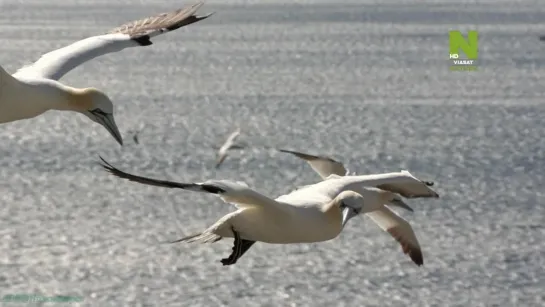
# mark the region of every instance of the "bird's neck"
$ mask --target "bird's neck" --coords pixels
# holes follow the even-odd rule
[[[33,100],[50,110],[70,111],[81,112],[88,110],[92,107],[92,99],[88,89],[84,88],[77,88],[65,85],[57,81],[47,79],[49,80],[41,80],[32,86],[35,90]]]
[[[84,89],[79,89],[67,86],[54,80],[45,79],[23,78],[16,78],[9,76],[2,75],[1,101],[6,105],[10,105],[12,110],[17,113],[16,110],[21,109],[22,113],[26,115],[25,118],[33,117],[50,110],[82,111],[92,101]]]
[[[0,67],[0,123],[10,122],[25,119],[33,118],[49,110],[57,110],[83,112],[91,109],[92,105],[94,90],[85,88],[81,89],[68,86],[54,80],[29,77],[13,76]]]
[[[92,97],[91,90],[87,88],[76,88],[62,85],[63,98],[61,103],[56,110],[67,110],[72,111],[83,112],[91,109],[93,105],[93,101]]]

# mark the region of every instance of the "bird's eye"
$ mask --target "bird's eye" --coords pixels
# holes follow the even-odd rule
[[[105,116],[108,114],[106,113],[105,112],[98,108],[97,108],[93,110],[90,110],[90,114],[91,113],[96,116]]]

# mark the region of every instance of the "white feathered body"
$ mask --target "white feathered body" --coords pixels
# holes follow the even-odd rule
[[[274,244],[305,243],[326,241],[334,238],[342,231],[341,220],[341,211],[337,208],[325,213],[321,212],[318,207],[290,207],[287,213],[275,211],[269,211],[256,207],[249,207],[240,209],[226,215],[219,220],[207,231],[223,237],[234,237],[231,228],[233,225],[243,239]]]

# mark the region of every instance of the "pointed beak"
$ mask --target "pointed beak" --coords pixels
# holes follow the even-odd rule
[[[350,207],[345,207],[342,212],[342,228],[343,226],[343,229],[348,221],[349,220],[358,214],[358,212],[352,208]]]
[[[115,121],[113,114],[94,114],[96,118],[98,123],[99,123],[106,128],[106,129],[122,147],[123,145],[123,140]]]
[[[414,210],[406,204],[403,200],[399,199],[395,199],[391,201],[390,200],[389,204],[402,208],[409,211],[414,212]]]

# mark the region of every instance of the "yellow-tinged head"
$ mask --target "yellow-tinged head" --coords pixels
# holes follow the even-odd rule
[[[123,140],[115,121],[113,113],[113,104],[107,95],[95,88],[85,88],[83,89],[75,89],[70,92],[68,101],[70,109],[82,113],[94,121],[105,127],[106,129],[120,145],[123,145]]]

